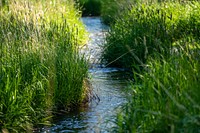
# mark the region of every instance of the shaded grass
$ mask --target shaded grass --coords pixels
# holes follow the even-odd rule
[[[82,11],[82,16],[99,16],[101,15],[101,11],[102,5],[101,0],[75,0],[78,4]]]
[[[127,8],[131,7],[131,5],[137,1],[133,0],[128,0],[130,1],[122,0],[119,1],[115,0],[104,0],[100,1],[102,2],[101,14],[102,20],[105,24],[110,25],[114,24],[116,20],[122,16],[124,12]]]
[[[156,3],[160,3],[166,1],[164,0],[119,0],[121,1],[113,0],[102,0],[101,3],[102,1],[101,15],[103,22],[108,25],[112,25],[116,23],[115,22],[123,16],[125,10],[126,11],[127,9],[131,9],[132,6],[137,5],[141,3],[150,5],[151,4]],[[172,1],[174,0],[168,0],[168,2]]]
[[[34,1],[23,1],[17,0],[15,1],[10,1],[6,7],[0,9],[0,65],[0,126],[0,130],[7,130],[11,132],[25,131],[30,132],[35,125],[45,124],[49,124],[52,116],[52,111],[57,111],[60,109],[64,109],[69,110],[71,106],[79,105],[85,98],[85,92],[84,79],[87,78],[87,64],[83,56],[79,56],[78,45],[84,44],[87,40],[87,35],[83,25],[79,20],[80,15],[74,7],[73,2],[53,1],[49,0],[44,2]]]
[[[101,16],[104,23],[106,24],[110,24],[114,22],[116,18],[120,17],[120,15],[121,11],[125,9],[130,3],[124,0],[119,1],[113,0],[75,0],[79,8],[81,9],[83,17],[84,16]],[[132,3],[134,2],[130,2]]]

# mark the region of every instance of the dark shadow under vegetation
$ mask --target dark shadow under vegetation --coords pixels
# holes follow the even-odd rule
[[[82,11],[82,16],[99,16],[101,15],[101,11],[102,5],[101,0],[75,0],[78,5]]]

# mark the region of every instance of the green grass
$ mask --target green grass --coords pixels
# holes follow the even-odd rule
[[[132,4],[135,3],[135,0],[128,0],[130,1],[122,0],[119,1],[115,0],[104,0],[100,1],[102,2],[101,14],[102,20],[105,24],[110,25],[114,24],[116,20],[122,16],[124,12],[127,8],[131,7]]]
[[[104,60],[111,66],[124,67],[129,68],[133,68],[133,65],[140,65],[142,61],[145,64],[149,56],[154,56],[154,53],[156,52],[162,53],[162,56],[168,56],[172,43],[186,36],[190,35],[199,38],[199,30],[200,25],[199,20],[199,2],[189,2],[184,4],[176,2],[171,2],[169,3],[158,3],[149,5],[147,4],[139,4],[135,5],[130,9],[124,12],[121,18],[117,19],[111,27],[111,29],[106,39],[105,50],[103,56]]]
[[[115,122],[117,126],[112,130],[119,132],[166,132],[177,133],[181,132],[186,133],[192,133],[200,131],[200,103],[199,105],[200,97],[199,99],[200,92],[199,88],[200,70],[200,62],[199,58],[200,52],[200,42],[194,39],[188,38],[176,42],[176,50],[169,59],[156,59],[150,58],[143,73],[139,73],[140,80],[136,80],[132,87],[132,97],[127,105],[125,105],[122,112],[118,114],[117,119]],[[190,44],[194,47],[191,49]]]
[[[0,8],[0,88],[0,131],[18,132],[23,131],[30,132],[34,126],[38,125],[49,124],[52,116],[53,111],[57,111],[60,109],[64,109],[68,110],[74,106],[78,106],[85,98],[86,86],[84,85],[84,81],[87,76],[87,63],[83,57],[79,55],[78,46],[85,43],[87,40],[87,34],[82,23],[79,20],[81,15],[74,7],[73,2],[55,1],[48,0],[44,2],[34,1],[26,2],[18,0],[14,1],[8,1],[7,6]]]
[[[113,128],[113,132],[163,132],[179,133],[180,132],[187,133],[200,132],[200,113],[199,97],[200,93],[199,89],[200,69],[200,61],[199,57],[200,53],[200,38],[199,34],[200,24],[200,9],[200,3],[197,1],[180,3],[176,2],[155,3],[150,5],[146,4],[139,4],[135,5],[124,13],[121,19],[117,18],[111,28],[106,40],[104,58],[107,61],[108,65],[128,68],[133,70],[134,76],[134,81],[131,86],[131,90],[129,97],[129,101],[116,116],[116,120],[113,122],[117,125]]]
[[[119,1],[113,0],[75,0],[79,8],[81,9],[83,17],[84,16],[101,16],[104,23],[109,25],[114,22],[116,18],[120,17],[121,10],[122,12],[126,6],[127,7],[130,3],[124,0]],[[131,3],[133,3],[133,0],[131,0]]]
[[[134,3],[136,1],[134,0],[130,0],[132,1],[128,2],[125,0],[115,1],[117,0],[75,0],[79,8],[81,9],[83,17],[84,16],[101,16],[102,19],[104,23],[109,25],[115,21],[117,17],[118,18],[119,18],[122,11],[130,5],[130,3]]]
[[[116,20],[120,19],[123,15],[125,10],[126,11],[127,9],[131,9],[132,6],[136,5],[141,3],[146,4],[156,3],[158,1],[156,0],[128,0],[129,1],[125,0],[119,0],[121,1],[113,0],[102,0],[101,3],[102,3],[101,14],[102,20],[105,24],[110,25],[111,25],[115,24]],[[162,0],[160,0],[161,3]]]

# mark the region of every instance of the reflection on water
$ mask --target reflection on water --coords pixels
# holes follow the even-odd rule
[[[87,46],[84,47],[82,52],[86,54],[90,61],[93,67],[89,70],[91,77],[90,81],[92,85],[94,91],[98,96],[101,100],[93,100],[89,103],[89,107],[80,109],[77,111],[60,117],[55,121],[55,125],[51,127],[42,129],[42,132],[58,132],[62,133],[67,132],[90,132],[109,132],[109,129],[113,126],[113,122],[107,121],[113,119],[112,116],[118,111],[120,106],[126,102],[125,94],[125,90],[127,83],[125,71],[123,69],[113,68],[102,68],[100,64],[95,64],[97,59],[100,58],[102,41],[103,42],[104,35],[109,27],[107,27],[101,23],[100,18],[97,17],[95,18],[86,17],[81,19],[85,23],[86,27],[90,34],[90,41]]]
[[[86,26],[86,28],[89,33],[90,40],[89,43],[82,48],[82,53],[84,53],[89,59],[92,64],[100,63],[99,62],[99,61],[101,54],[102,48],[102,44],[104,44],[105,36],[105,35],[109,28],[108,26],[102,24],[100,18],[96,17],[83,17],[82,20]]]

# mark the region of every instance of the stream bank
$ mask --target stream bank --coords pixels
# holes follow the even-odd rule
[[[85,17],[81,19],[86,26],[86,28],[90,35],[90,40],[88,44],[84,46],[81,52],[85,54],[86,58],[88,58],[90,65],[89,73],[90,77],[90,80],[94,93],[97,94],[99,99],[93,100],[89,103],[88,107],[77,109],[77,111],[72,112],[68,114],[60,116],[54,122],[54,126],[46,128],[42,128],[41,132],[82,132],[108,132],[110,128],[114,126],[111,121],[114,115],[119,111],[119,107],[123,105],[127,102],[126,96],[126,92],[125,88],[127,87],[128,83],[128,74],[124,69],[116,68],[103,68],[104,64],[100,64],[101,53],[102,51],[102,46],[104,42],[105,35],[109,27],[101,23],[101,19],[98,17]]]

